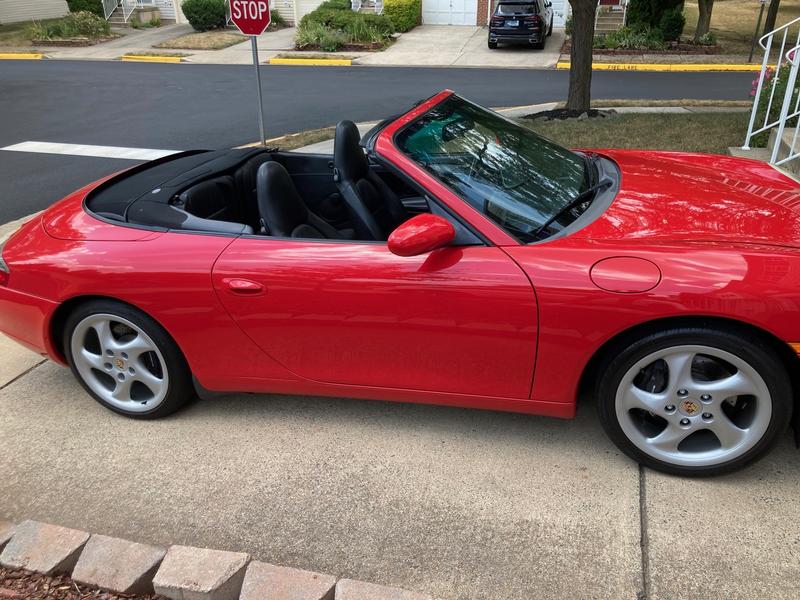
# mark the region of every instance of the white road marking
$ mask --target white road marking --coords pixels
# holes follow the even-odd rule
[[[133,160],[152,160],[176,153],[181,150],[155,149],[89,145],[33,141],[24,142],[0,148],[0,150],[22,152],[53,154]]]

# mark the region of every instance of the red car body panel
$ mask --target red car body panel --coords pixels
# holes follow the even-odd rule
[[[58,341],[51,334],[58,307],[74,299],[89,296],[112,297],[136,306],[156,319],[177,341],[199,383],[209,390],[320,394],[445,404],[569,417],[574,414],[579,381],[588,363],[603,344],[631,328],[661,319],[690,316],[723,318],[753,325],[787,343],[800,342],[800,192],[799,184],[763,163],[725,157],[665,152],[600,151],[621,169],[621,190],[605,213],[573,235],[524,246],[395,148],[392,137],[402,127],[451,94],[443,91],[384,128],[375,140],[375,151],[387,166],[403,173],[487,240],[487,245],[443,248],[414,258],[392,255],[385,243],[311,240],[153,231],[102,221],[83,210],[83,199],[99,182],[78,191],[23,227],[8,243],[3,253],[11,271],[8,287],[0,286],[0,330],[63,363]]]

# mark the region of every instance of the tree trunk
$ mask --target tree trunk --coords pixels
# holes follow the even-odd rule
[[[698,0],[699,15],[696,30],[694,36],[694,43],[698,43],[701,37],[709,32],[712,12],[714,0]]]
[[[569,89],[566,107],[568,110],[585,111],[590,108],[591,95],[592,61],[595,20],[596,0],[569,0],[572,7],[572,35],[571,40]]]
[[[763,35],[767,34],[774,30],[777,16],[780,4],[780,0],[771,0],[768,9],[763,31]]]

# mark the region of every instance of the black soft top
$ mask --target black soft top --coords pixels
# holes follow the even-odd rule
[[[173,198],[192,185],[233,169],[254,155],[263,152],[264,148],[248,148],[210,151],[204,150],[194,150],[174,154],[136,166],[117,175],[106,181],[90,192],[85,200],[86,209],[96,214],[118,220],[124,220],[135,203],[146,203],[169,204]]]

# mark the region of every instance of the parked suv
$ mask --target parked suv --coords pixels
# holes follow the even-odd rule
[[[516,43],[529,44],[539,49],[544,49],[546,37],[552,35],[553,25],[553,13],[551,0],[521,0],[509,1],[501,0],[497,5],[491,18],[489,27],[488,46],[491,50],[497,48],[498,43]]]

